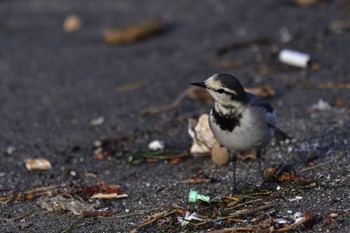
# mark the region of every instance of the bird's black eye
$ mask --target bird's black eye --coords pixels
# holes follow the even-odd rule
[[[217,92],[220,93],[220,94],[225,92],[224,89],[218,89]]]

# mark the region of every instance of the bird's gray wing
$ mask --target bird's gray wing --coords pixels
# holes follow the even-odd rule
[[[247,93],[250,101],[250,105],[256,107],[258,107],[263,109],[267,112],[271,112],[270,113],[274,112],[274,110],[272,106],[266,101],[255,95],[248,93]]]

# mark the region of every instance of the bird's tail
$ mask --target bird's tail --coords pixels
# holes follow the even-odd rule
[[[275,138],[279,141],[284,141],[288,139],[291,139],[291,137],[286,133],[282,130],[274,126],[273,126],[275,134],[274,133]]]

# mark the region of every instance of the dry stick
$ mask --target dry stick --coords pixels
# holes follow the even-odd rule
[[[33,212],[34,211],[29,211],[29,212],[23,215],[16,217],[8,219],[6,220],[9,221],[15,222],[20,220],[32,214]]]
[[[168,216],[177,212],[179,211],[177,210],[173,210],[167,213],[162,214],[159,216],[144,223],[137,227],[137,229],[139,229],[156,221],[160,219]]]
[[[274,205],[268,204],[266,205],[265,205],[258,207],[254,209],[243,210],[235,212],[230,214],[231,217],[237,217],[243,215],[248,215],[264,210],[274,207],[272,206]]]
[[[241,227],[227,228],[220,230],[208,231],[211,233],[227,233],[241,231],[245,231],[254,232],[260,228],[257,226],[253,226],[251,227]]]
[[[119,215],[115,216],[112,217],[114,218],[122,218],[131,217],[136,215],[140,215],[153,211],[157,210],[155,209],[152,209],[148,210],[139,210],[132,213]]]
[[[134,90],[139,89],[145,86],[146,82],[144,81],[139,81],[135,82],[127,84],[122,85],[116,88],[116,92],[118,93],[121,93],[130,91]]]
[[[305,218],[303,219],[298,222],[284,227],[276,230],[278,231],[276,232],[286,232],[288,231],[295,230],[300,226],[309,220],[310,219]]]
[[[299,171],[301,173],[317,168],[328,164],[333,162],[339,159],[345,155],[344,151],[343,153],[342,151],[338,156],[325,162],[319,164],[306,168],[303,169]]]
[[[245,205],[248,204],[260,201],[262,201],[262,199],[258,199],[254,200],[248,201],[238,205],[232,206],[234,207],[226,208],[225,211],[226,211],[234,209]]]
[[[210,220],[206,220],[206,221],[195,224],[191,224],[195,226],[200,226],[208,223],[220,221],[228,219],[231,219],[229,220],[233,222],[237,222],[241,223],[246,221],[245,220],[233,218],[232,216],[224,216],[226,217],[221,217],[214,219]]]
[[[22,193],[27,194],[41,191],[46,191],[50,189],[54,189],[57,188],[57,185],[52,185],[48,186],[44,186],[40,187],[30,190],[28,190]]]
[[[184,91],[180,93],[172,103],[156,107],[151,107],[145,110],[140,113],[142,117],[143,116],[154,115],[171,110],[179,106],[182,100],[186,97],[187,93],[188,92]]]

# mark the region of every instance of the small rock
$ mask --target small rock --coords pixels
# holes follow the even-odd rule
[[[228,150],[224,147],[222,147],[217,141],[212,147],[211,156],[212,154],[212,160],[215,164],[220,165],[224,165],[228,164],[230,160],[230,156]]]
[[[155,140],[151,142],[150,142],[148,146],[149,150],[154,151],[160,150],[164,150],[165,146],[164,142],[159,140]]]
[[[5,154],[8,155],[12,155],[16,152],[16,148],[12,146],[9,146],[6,150]]]
[[[91,120],[90,124],[92,125],[90,126],[98,126],[103,124],[104,122],[104,117],[101,116],[101,117],[96,118],[92,120]]]
[[[81,26],[81,22],[80,18],[76,15],[71,15],[67,16],[63,24],[63,28],[64,32],[71,32],[79,30],[79,29]]]

